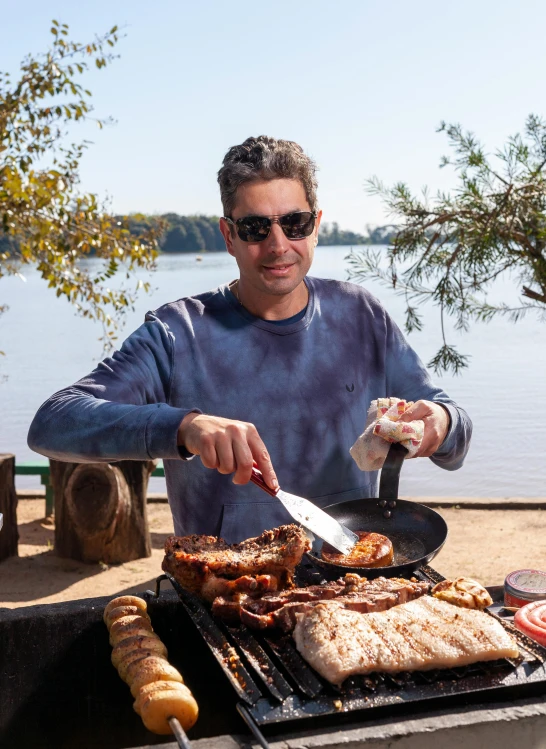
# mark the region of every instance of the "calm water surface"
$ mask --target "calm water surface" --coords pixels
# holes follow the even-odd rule
[[[405,462],[401,481],[400,494],[415,496],[546,496],[546,348],[544,344],[545,324],[530,316],[516,325],[501,320],[485,325],[475,325],[468,334],[453,333],[450,340],[464,352],[472,355],[471,366],[462,376],[434,378],[452,397],[468,410],[474,422],[474,436],[469,456],[463,468],[453,473],[441,470],[426,459]],[[2,371],[8,378],[0,387],[0,452],[14,452],[20,461],[38,457],[26,446],[26,436],[31,419],[39,406],[51,393],[73,382],[90,371],[101,357],[100,328],[74,315],[67,302],[56,297],[36,273],[29,272],[25,283],[18,279],[1,279],[0,303],[11,307],[0,319],[0,348],[7,353],[2,359]],[[210,253],[197,263],[194,255],[162,256],[152,277],[153,292],[139,298],[135,312],[129,315],[122,337],[141,324],[146,311],[178,298],[208,290],[237,277],[235,262],[228,254]],[[345,280],[347,272],[347,247],[318,247],[311,275]],[[408,338],[424,361],[428,361],[440,345],[437,313],[431,307],[423,331]],[[385,288],[367,284],[368,288],[379,297],[398,324],[403,325],[404,301]],[[513,285],[507,284],[495,290],[496,299],[513,297]],[[18,486],[39,486],[38,479],[18,477]],[[154,478],[151,489],[163,490],[163,481]]]

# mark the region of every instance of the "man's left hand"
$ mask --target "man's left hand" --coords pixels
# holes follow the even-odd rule
[[[450,423],[450,417],[448,411],[441,405],[435,402],[424,400],[419,400],[406,410],[404,414],[400,417],[399,421],[408,422],[421,419],[424,423],[424,433],[420,448],[413,457],[429,457],[437,451],[443,442],[447,434]]]

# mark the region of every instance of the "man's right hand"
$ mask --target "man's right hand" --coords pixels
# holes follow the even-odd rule
[[[277,491],[279,486],[268,451],[253,424],[204,414],[189,413],[183,419],[178,429],[177,444],[182,445],[192,454],[199,455],[205,467],[218,470],[222,474],[234,473],[233,484],[244,484],[249,482],[254,460],[269,487]]]

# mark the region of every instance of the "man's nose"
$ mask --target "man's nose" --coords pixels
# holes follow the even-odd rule
[[[278,221],[273,221],[269,235],[267,240],[268,250],[278,254],[282,254],[288,250],[289,244],[287,239]]]

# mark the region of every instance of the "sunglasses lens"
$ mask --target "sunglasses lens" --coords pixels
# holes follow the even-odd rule
[[[315,223],[315,217],[313,213],[306,211],[287,214],[279,218],[280,225],[286,237],[290,239],[301,239],[310,235],[314,229]],[[272,223],[270,218],[257,216],[250,216],[239,219],[235,222],[239,238],[245,242],[255,243],[262,241],[268,237],[270,233]]]
[[[269,218],[256,216],[251,216],[238,220],[236,223],[238,234],[241,240],[252,243],[261,241],[267,238],[270,232],[271,222]]]
[[[315,218],[313,213],[305,211],[292,213],[281,217],[280,222],[282,228],[287,238],[292,239],[299,239],[307,237],[312,233],[315,225]]]

